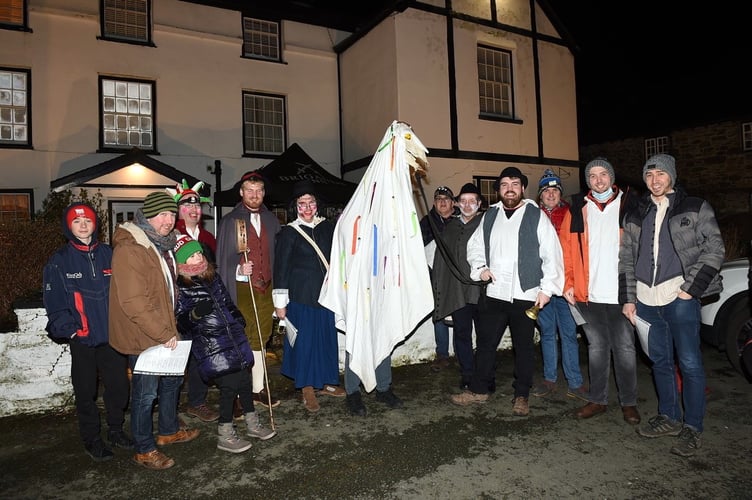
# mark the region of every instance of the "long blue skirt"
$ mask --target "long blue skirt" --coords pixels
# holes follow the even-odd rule
[[[319,307],[313,307],[291,301],[287,306],[287,316],[296,328],[298,332],[294,347],[290,346],[287,338],[284,339],[281,373],[295,381],[295,388],[310,386],[320,390],[325,384],[339,385],[338,339],[335,324],[334,315],[330,310]]]

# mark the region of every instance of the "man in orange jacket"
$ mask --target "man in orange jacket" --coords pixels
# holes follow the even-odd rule
[[[619,247],[625,211],[634,198],[629,191],[622,191],[615,183],[615,174],[612,165],[604,158],[596,158],[585,166],[585,179],[590,191],[573,197],[570,211],[565,217],[560,232],[560,239],[564,256],[565,274],[564,298],[571,304],[576,305],[585,322],[583,326],[588,342],[590,385],[587,404],[576,411],[577,418],[589,418],[607,411],[610,364],[613,354],[615,377],[624,420],[631,425],[638,425],[641,421],[637,406],[636,356],[633,327],[621,313],[618,282]]]

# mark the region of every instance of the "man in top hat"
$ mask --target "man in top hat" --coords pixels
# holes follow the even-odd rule
[[[533,306],[544,308],[552,296],[561,293],[564,283],[564,271],[560,243],[555,229],[548,218],[541,215],[541,211],[535,202],[524,198],[524,191],[528,183],[527,177],[516,167],[506,167],[500,174],[495,184],[500,200],[489,208],[467,245],[467,259],[471,269],[471,279],[491,282],[487,286],[485,298],[479,303],[479,327],[476,333],[476,364],[469,390],[452,396],[452,403],[463,405],[487,402],[490,388],[495,380],[496,352],[506,328],[510,328],[514,350],[513,415],[523,417],[529,414],[529,393],[533,381],[534,359],[534,321],[525,312]]]
[[[441,234],[455,214],[454,197],[452,190],[445,186],[440,186],[435,190],[433,208],[420,220],[420,225],[428,263],[432,263],[436,248],[435,231]],[[436,347],[436,356],[431,366],[432,371],[437,372],[449,366],[449,327],[444,321],[444,316],[439,317],[435,316],[433,322]]]
[[[174,312],[177,298],[177,270],[173,253],[177,233],[174,229],[177,207],[174,198],[164,191],[147,194],[142,208],[136,211],[134,221],[119,225],[113,236],[113,249],[109,323],[111,345],[120,352],[128,355],[130,367],[134,368],[140,354],[148,348],[161,345],[174,350],[179,339]],[[165,376],[133,373],[131,383],[131,428],[136,453],[133,459],[135,463],[154,470],[171,468],[175,462],[156,447],[175,443],[188,442],[198,437],[200,431],[193,429],[180,429],[177,409],[182,376]],[[152,410],[157,397],[159,401],[158,436],[154,440]]]
[[[538,397],[546,397],[557,391],[558,364],[557,331],[561,344],[561,352],[562,366],[568,386],[567,397],[588,401],[579,362],[579,346],[577,336],[577,327],[567,302],[562,296],[557,294],[551,297],[550,303],[539,312],[537,320],[540,331],[540,342],[543,360],[543,381],[533,389],[532,394]],[[561,180],[552,170],[547,169],[539,181],[538,190],[538,198],[541,210],[551,221],[558,234],[565,216],[569,210],[570,204],[562,199],[563,190]]]
[[[469,388],[474,367],[473,334],[473,323],[478,321],[478,303],[481,292],[480,283],[470,284],[470,267],[467,261],[467,242],[480,223],[479,211],[483,202],[483,198],[478,187],[472,183],[465,183],[456,199],[460,215],[450,219],[441,235],[436,240],[437,245],[443,245],[446,253],[441,248],[437,248],[434,258],[431,276],[435,302],[434,321],[439,321],[451,315],[453,326],[453,344],[461,375],[460,388],[465,389]]]
[[[242,175],[239,190],[241,200],[230,213],[223,217],[218,228],[217,247],[217,265],[218,271],[233,300],[246,319],[246,334],[254,354],[252,373],[254,402],[268,407],[270,399],[264,384],[266,378],[264,372],[266,364],[261,351],[272,333],[274,307],[272,297],[272,276],[274,261],[275,238],[281,227],[276,215],[265,206],[266,181],[259,172],[252,171]],[[280,404],[278,399],[271,396],[272,408]]]

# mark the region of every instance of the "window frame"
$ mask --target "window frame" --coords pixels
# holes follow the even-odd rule
[[[282,55],[282,24],[280,19],[267,19],[241,14],[241,31],[242,35],[241,54],[242,58],[250,59],[273,62],[283,62]],[[252,44],[252,41],[248,39],[247,35],[246,24],[247,19],[249,21],[276,25],[276,46],[275,48],[277,53],[276,57],[269,56],[262,53],[255,53],[247,51],[246,47]],[[271,47],[271,44],[265,44],[264,47]]]
[[[28,219],[11,219],[15,221],[22,220],[26,221],[34,219],[35,212],[34,209],[34,189],[2,189],[0,192],[0,223],[9,221],[4,218],[3,201],[3,197],[7,195],[17,196],[26,194],[28,197]],[[18,213],[17,209],[14,213]]]
[[[120,153],[136,147],[146,152],[158,154],[157,143],[157,111],[156,81],[150,80],[104,75],[99,75],[98,91],[99,103],[99,152],[115,152]],[[149,85],[151,89],[150,97],[151,107],[151,133],[152,141],[151,146],[144,146],[141,140],[139,145],[129,144],[120,146],[106,143],[105,138],[105,126],[104,85],[105,81],[113,81],[117,83],[121,82],[128,84]],[[139,127],[139,134],[143,137],[144,129]],[[133,115],[130,113],[126,113],[126,119]]]
[[[287,148],[288,133],[287,128],[288,124],[286,96],[281,94],[276,94],[247,90],[243,90],[241,95],[242,115],[242,137],[243,157],[266,158],[275,158],[284,152]],[[282,105],[281,115],[282,117],[282,122],[279,126],[281,133],[281,149],[276,151],[250,149],[248,130],[252,123],[246,121],[246,98],[248,97],[267,99],[276,99],[280,101]],[[264,127],[276,127],[276,124],[262,123],[258,124]],[[269,139],[259,138],[263,141],[275,139]]]
[[[741,142],[742,150],[746,152],[752,151],[752,122],[743,122],[741,125]]]
[[[499,178],[496,176],[473,176],[472,179],[473,183],[478,187],[481,192],[483,199],[481,210],[487,210],[489,206],[500,201],[497,190],[492,187]]]
[[[26,138],[25,142],[15,141],[4,141],[0,138],[0,149],[33,149],[32,134],[32,104],[31,100],[32,94],[32,90],[31,70],[27,68],[18,68],[0,67],[0,71],[12,73],[22,73],[26,75],[25,99],[26,121]]]
[[[668,136],[655,136],[657,137],[646,138],[644,142],[645,150],[644,148],[645,156],[645,160],[646,160],[655,154],[664,153],[668,153],[670,141]]]
[[[476,48],[476,64],[478,87],[479,118],[487,120],[504,121],[517,121],[515,115],[515,101],[513,55],[512,50],[479,43]],[[502,58],[502,64],[498,67],[501,74],[508,73],[508,82],[500,81],[482,78],[483,72],[481,66],[480,54],[482,50],[487,52],[485,53],[497,54]],[[500,103],[500,112],[489,111],[484,105],[484,100],[494,101],[498,100]],[[489,97],[487,89],[485,94],[482,92],[484,87],[494,89],[498,85],[498,99],[493,96],[494,92]],[[508,103],[509,110],[508,114],[503,113],[504,103]],[[508,60],[508,68],[504,68],[503,63],[504,59]],[[496,69],[497,66],[486,62],[485,65]],[[508,98],[501,97],[507,89]]]
[[[20,1],[21,5],[21,19],[19,23],[15,23],[13,22],[0,20],[0,29],[3,29],[19,31],[31,31],[28,25],[28,0],[15,0]],[[9,4],[7,8],[9,9],[9,13],[14,6],[10,4],[13,0],[9,0]]]
[[[145,28],[145,40],[116,33],[107,33],[105,15],[107,8],[116,8],[106,5],[117,0],[100,0],[100,34],[99,39],[116,42],[133,44],[137,45],[154,46],[152,28],[152,18],[153,0],[135,0],[144,2],[146,9]]]

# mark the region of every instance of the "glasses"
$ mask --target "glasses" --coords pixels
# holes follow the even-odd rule
[[[316,201],[312,201],[307,203],[301,202],[297,203],[297,207],[300,209],[315,208],[317,207],[317,203]]]

